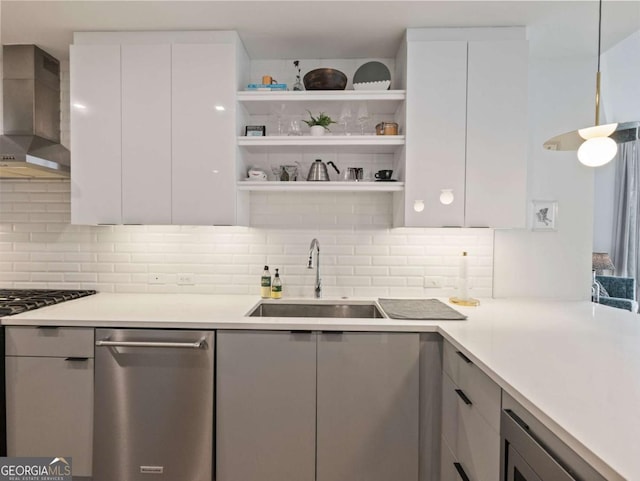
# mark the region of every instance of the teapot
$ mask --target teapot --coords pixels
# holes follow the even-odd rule
[[[327,166],[327,164],[332,166],[339,175],[340,171],[332,161],[328,161],[326,165],[321,159],[316,159],[312,164],[307,177],[307,181],[330,181]]]

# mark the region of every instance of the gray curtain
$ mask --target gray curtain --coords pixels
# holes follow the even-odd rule
[[[635,278],[637,287],[640,279],[640,140],[620,144],[617,159],[614,198],[613,242],[611,256],[618,276]],[[636,300],[639,295],[636,291]]]

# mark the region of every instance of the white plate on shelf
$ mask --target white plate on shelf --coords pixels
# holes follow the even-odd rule
[[[354,90],[388,90],[391,82],[390,80],[385,80],[383,81],[364,82],[358,83],[354,83],[353,86]]]

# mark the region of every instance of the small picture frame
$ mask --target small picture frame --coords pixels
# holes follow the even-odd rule
[[[532,203],[532,212],[531,216],[532,224],[532,230],[537,231],[553,231],[557,230],[558,201],[552,201],[534,200]]]
[[[265,136],[266,134],[266,127],[263,125],[249,125],[245,127],[245,136]]]

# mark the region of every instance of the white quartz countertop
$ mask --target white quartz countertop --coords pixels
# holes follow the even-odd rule
[[[521,403],[591,464],[608,480],[640,480],[640,318],[637,314],[586,302],[568,302],[483,299],[479,308],[452,306],[469,317],[467,321],[421,321],[382,319],[272,318],[250,318],[244,316],[261,300],[256,296],[223,296],[188,294],[100,294],[4,318],[1,322],[6,325],[53,325],[109,327],[172,327],[218,329],[289,329],[422,332],[437,331],[462,351],[504,389]],[[344,302],[371,302],[366,299],[350,299]],[[274,302],[302,302],[310,300],[284,300]]]

